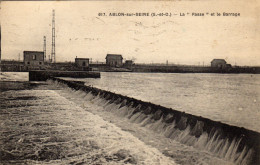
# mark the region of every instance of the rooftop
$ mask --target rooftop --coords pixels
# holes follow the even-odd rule
[[[89,60],[89,58],[75,58],[75,60]]]
[[[210,62],[214,62],[213,61],[215,62],[218,61],[227,62],[223,59],[214,59]]]
[[[123,58],[122,55],[116,54],[107,54],[106,58],[109,57],[116,57]]]
[[[42,51],[24,51],[24,53],[45,53]]]

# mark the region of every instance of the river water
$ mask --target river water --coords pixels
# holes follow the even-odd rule
[[[90,78],[82,79],[75,79],[86,82],[85,84],[131,97],[161,105],[170,108],[196,115],[205,117],[216,121],[220,121],[229,124],[250,129],[255,131],[260,132],[260,74],[193,74],[163,73],[139,73],[117,72],[101,72],[101,79],[94,79]],[[20,73],[10,72],[4,76],[1,76],[1,80],[28,81],[28,73]],[[66,80],[71,78],[62,78]]]
[[[47,84],[37,85],[31,89],[8,90],[1,93],[0,138],[0,163],[51,164],[167,164],[181,164],[185,165],[196,164],[232,164],[237,162],[239,155],[233,157],[211,153],[206,150],[186,145],[165,136],[160,132],[162,125],[156,122],[141,127],[145,121],[139,123],[121,115],[122,110],[115,105],[109,104],[82,91],[75,91],[61,84],[56,84],[48,81]],[[86,84],[132,97],[196,115],[207,117],[213,120],[219,120],[223,122],[259,131],[259,109],[259,75],[231,75],[209,74],[172,74],[150,73],[101,73],[101,79],[75,79],[82,81]],[[28,73],[1,73],[1,81],[28,81]],[[185,130],[181,133],[185,135]]]
[[[77,79],[86,82],[85,84],[131,97],[161,105],[167,107],[186,112],[194,115],[201,116],[233,125],[246,128],[260,132],[260,75],[256,74],[189,74],[167,73],[139,73],[101,72],[101,79]]]

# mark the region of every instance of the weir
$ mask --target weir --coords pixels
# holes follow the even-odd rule
[[[79,91],[85,92],[86,94],[85,98],[92,101],[97,104],[103,106],[105,110],[115,113],[123,117],[127,117],[131,122],[140,124],[140,126],[144,126],[149,128],[156,132],[162,134],[166,137],[177,141],[189,146],[210,152],[217,157],[233,162],[236,164],[260,164],[260,133],[240,127],[230,125],[205,118],[189,114],[151,103],[142,101],[115,93],[84,85],[82,83],[69,81],[57,78],[50,78],[55,82],[65,84],[69,87]]]

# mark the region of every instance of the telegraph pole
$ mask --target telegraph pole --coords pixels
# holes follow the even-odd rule
[[[44,39],[43,51],[44,53],[44,61],[47,61],[46,54],[46,36],[44,36],[43,40]]]
[[[51,57],[52,63],[55,63],[56,62],[55,51],[55,10],[53,10],[52,15],[53,16],[52,23],[52,48]]]

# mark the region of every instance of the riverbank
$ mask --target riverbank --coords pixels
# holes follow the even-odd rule
[[[260,67],[258,66],[236,66],[221,68],[212,67],[208,66],[202,66],[196,65],[198,66],[186,65],[172,65],[160,64],[162,65],[154,64],[133,64],[129,66],[125,65],[121,67],[111,67],[105,64],[90,64],[88,69],[87,67],[87,71],[93,70],[91,71],[108,72],[125,72],[158,73],[213,73],[236,74],[242,73],[247,74],[260,74]],[[74,67],[72,63],[68,63],[64,63],[46,64],[46,66],[43,70],[49,71],[53,70],[60,71],[81,71],[85,70],[81,68]],[[22,63],[18,64],[16,63],[10,64],[6,64],[4,61],[0,66],[1,70],[7,72],[26,72],[30,71],[24,67]]]

